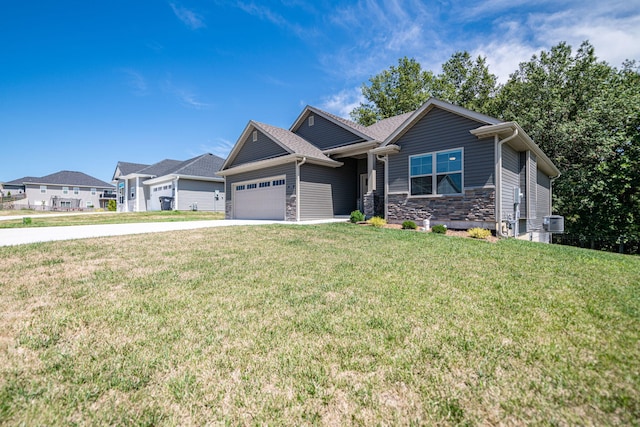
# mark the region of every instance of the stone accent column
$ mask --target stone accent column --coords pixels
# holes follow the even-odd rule
[[[374,192],[369,192],[365,194],[364,193],[363,199],[364,198],[363,202],[364,208],[364,213],[367,218],[375,216],[375,197]]]
[[[295,193],[289,196],[286,205],[285,221],[295,221],[297,220],[296,215],[297,217],[297,198]]]
[[[232,219],[232,201],[225,198],[225,219]]]

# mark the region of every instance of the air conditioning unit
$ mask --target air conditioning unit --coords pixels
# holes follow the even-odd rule
[[[552,215],[543,217],[543,228],[546,232],[555,233],[559,234],[564,233],[564,217],[559,215]]]

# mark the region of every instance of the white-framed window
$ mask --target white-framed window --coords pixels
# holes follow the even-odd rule
[[[97,189],[95,188],[91,188],[91,193],[92,195],[96,195]]]
[[[71,201],[61,201],[60,203],[60,207],[63,208],[71,208]]]
[[[63,186],[62,189],[62,193],[64,194],[68,194],[69,192],[69,187],[65,186]]]
[[[276,180],[273,180],[272,185],[275,186],[285,185],[285,179],[280,179]]]
[[[93,208],[94,206],[92,201],[87,201],[86,203],[86,207],[89,208]]]
[[[415,196],[445,194],[461,194],[463,191],[463,148],[458,149],[414,155],[409,157],[409,167],[410,195]]]
[[[247,184],[246,187],[248,189],[253,189],[257,188],[257,184],[255,183],[250,183],[252,184]]]
[[[130,190],[130,198],[133,199],[135,198],[135,189],[133,186]]]
[[[245,190],[245,185],[237,185],[235,189],[237,190],[235,191],[240,191]]]
[[[41,185],[40,188],[40,193],[44,193],[43,194],[47,192],[47,186],[45,185]]]
[[[270,181],[266,181],[264,182],[260,182],[259,184],[259,188],[263,188],[268,187],[272,184],[271,183]]]
[[[78,195],[79,193],[79,187],[73,187],[73,191],[75,195]]]
[[[258,132],[254,130],[252,134],[252,140],[253,142],[257,142],[258,138]]]
[[[314,116],[312,115],[311,114],[308,118],[308,125],[309,127],[314,126]]]

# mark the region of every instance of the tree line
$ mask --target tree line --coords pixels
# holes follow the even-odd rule
[[[639,253],[640,225],[640,69],[635,61],[626,60],[619,69],[597,59],[593,45],[586,41],[574,52],[567,43],[563,42],[522,62],[504,84],[498,84],[496,76],[491,73],[484,57],[472,58],[468,52],[456,52],[443,65],[439,74],[423,69],[416,60],[404,57],[395,65],[370,78],[361,88],[365,101],[351,112],[351,118],[362,125],[369,125],[382,119],[415,110],[432,96],[505,121],[514,121],[521,125],[561,171],[561,177],[554,182],[553,203],[554,213],[565,216],[565,231],[572,241],[587,247],[595,241],[611,241],[600,248],[618,250],[626,245],[626,252]]]

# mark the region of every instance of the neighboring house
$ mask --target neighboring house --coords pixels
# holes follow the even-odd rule
[[[207,153],[185,161],[166,159],[151,165],[123,162],[118,162],[113,177],[118,189],[118,212],[131,212],[169,210],[187,210],[224,211],[225,204],[224,197],[224,179],[216,175],[225,160],[212,154]]]
[[[14,203],[15,208],[26,208],[48,210],[79,210],[101,208],[107,208],[108,200],[115,200],[115,187],[110,184],[81,172],[73,171],[62,171],[41,177],[26,177],[3,184],[6,192],[11,191],[12,195],[16,194],[26,194],[25,198]]]
[[[560,173],[550,160],[515,122],[505,122],[432,98],[416,111],[387,119],[366,127],[307,105],[288,131],[250,120],[218,174],[226,178],[226,218],[278,219],[292,221],[348,215],[357,208],[368,216],[379,215],[394,223],[410,220],[418,222],[429,219],[431,224],[444,224],[451,228],[464,229],[479,227],[491,229],[502,235],[506,234],[546,241],[549,235],[542,232],[543,217],[551,214],[551,182]]]

